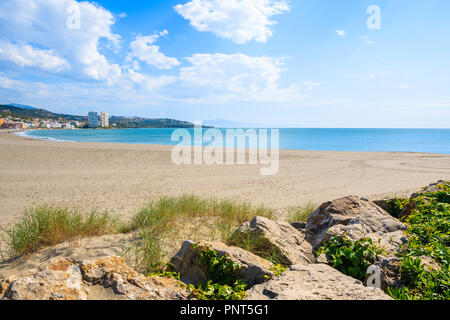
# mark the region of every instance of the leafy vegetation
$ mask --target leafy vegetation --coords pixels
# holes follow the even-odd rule
[[[241,266],[235,263],[226,255],[221,255],[216,251],[208,247],[195,245],[194,248],[200,252],[200,260],[209,281],[198,286],[189,285],[188,288],[195,297],[200,300],[242,300],[246,295],[245,291],[248,286],[241,280],[236,280],[236,272],[240,270]]]
[[[165,278],[169,278],[177,280],[180,280],[181,276],[180,277],[180,273],[164,270],[161,271],[152,273],[148,275],[150,277],[155,276]]]
[[[390,288],[388,292],[395,298],[412,300],[415,299],[450,299],[450,274],[449,270],[450,252],[450,182],[444,182],[435,187],[436,191],[431,192],[425,191],[417,197],[412,199],[414,207],[409,217],[404,220],[408,228],[406,232],[408,236],[409,240],[399,253],[399,257],[402,258],[401,271],[401,275],[404,286],[400,288]],[[419,256],[427,256],[433,258],[440,266],[440,270],[432,270],[425,268]]]
[[[398,218],[403,210],[405,208],[409,201],[409,199],[400,198],[396,198],[387,201],[387,206],[386,211],[392,215],[393,216]]]
[[[422,262],[420,258],[406,256],[402,258],[401,267],[401,278],[403,283],[402,287],[396,288],[388,288],[387,292],[395,299],[406,300],[450,300],[450,274],[447,266],[440,270],[428,270]]]
[[[287,269],[286,267],[281,265],[282,264],[274,264],[269,270],[273,272],[273,276],[281,276]],[[270,278],[272,277],[266,276],[266,278]]]
[[[318,250],[317,254],[325,253],[329,261],[330,265],[345,274],[353,277],[362,281],[364,281],[367,269],[371,265],[376,261],[378,255],[383,252],[373,243],[372,239],[366,238],[354,241],[351,240],[346,237],[334,236]]]
[[[119,220],[107,213],[102,213],[92,212],[89,214],[83,214],[77,211],[61,208],[55,208],[48,206],[41,206],[27,211],[23,218],[22,218],[8,230],[6,230],[6,242],[8,246],[8,251],[7,256],[12,257],[33,253],[42,247],[55,245],[77,237],[88,236],[97,236],[107,234],[120,232],[123,227]]]

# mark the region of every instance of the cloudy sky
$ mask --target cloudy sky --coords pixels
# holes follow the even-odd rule
[[[450,127],[450,0],[372,0],[368,1],[318,0],[178,0],[121,1],[103,0],[78,2],[74,0],[0,0],[0,103],[19,103],[32,105],[63,113],[84,114],[91,110],[106,111],[115,115],[134,115],[150,117],[168,117],[192,121],[196,120],[223,119],[276,127]]]

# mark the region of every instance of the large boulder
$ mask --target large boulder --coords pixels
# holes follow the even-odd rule
[[[230,239],[230,243],[244,248],[260,256],[269,258],[273,261],[288,266],[296,264],[306,264],[315,263],[316,259],[311,246],[305,238],[305,233],[284,222],[278,222],[262,217],[256,217],[250,222],[246,222],[239,227],[232,235]]]
[[[86,300],[90,299],[145,300],[180,300],[189,298],[190,294],[182,284],[173,279],[157,277],[147,277],[137,272],[126,265],[123,258],[112,256],[88,261],[78,261],[65,258],[54,258],[35,269],[19,275],[13,276],[0,284],[0,295],[4,295],[2,299],[19,300]]]
[[[250,300],[391,300],[391,298],[379,289],[365,287],[360,281],[345,275],[325,264],[311,264],[309,265],[299,265],[291,266],[283,275],[274,278],[265,283],[256,286],[247,291],[247,299]]]
[[[249,286],[261,283],[273,276],[273,272],[269,270],[273,267],[271,262],[242,249],[238,247],[228,246],[220,242],[216,242],[200,241],[196,243],[189,241],[185,241],[181,248],[171,260],[171,264],[175,270],[180,273],[181,279],[183,282],[196,285],[209,280],[204,267],[201,262],[200,257],[200,250],[207,249],[215,250],[221,256],[226,255],[235,263],[241,266],[240,270],[236,271],[234,277],[243,281]]]
[[[324,203],[309,216],[306,228],[306,238],[315,250],[318,248],[333,235],[346,236],[353,240],[358,240],[362,238],[370,238],[381,247],[384,247],[389,255],[394,254],[402,244],[406,243],[407,239],[403,232],[406,228],[405,225],[369,200],[353,196],[349,196],[329,202]]]

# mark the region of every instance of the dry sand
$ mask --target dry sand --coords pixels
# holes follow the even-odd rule
[[[423,186],[440,179],[450,179],[450,155],[400,153],[281,151],[279,173],[274,176],[260,176],[260,166],[177,166],[172,164],[170,155],[171,147],[161,146],[94,143],[54,142],[28,139],[0,132],[0,225],[11,223],[29,207],[41,204],[52,204],[80,208],[86,210],[99,209],[129,217],[143,204],[162,195],[196,194],[201,196],[225,199],[238,199],[248,201],[256,205],[263,204],[278,210],[281,220],[286,213],[286,209],[291,206],[301,206],[311,201],[317,204],[340,197],[353,194],[375,200],[386,197],[408,195]],[[51,248],[45,248],[27,257],[0,262],[0,279],[34,268],[51,257],[60,256],[83,260],[112,255],[121,255],[133,239],[131,235],[111,235],[66,242]]]
[[[177,166],[172,163],[170,155],[171,147],[165,146],[93,143],[57,142],[27,139],[12,134],[0,134],[0,224],[10,223],[28,207],[46,203],[86,209],[102,209],[128,217],[145,203],[162,195],[173,195],[192,194],[223,199],[238,199],[248,201],[256,205],[262,204],[279,210],[282,216],[287,207],[303,205],[310,201],[319,203],[352,194],[374,199],[397,195],[407,195],[423,186],[440,179],[450,179],[450,155],[409,153],[339,152],[281,150],[279,174],[273,176],[260,176],[260,165]]]

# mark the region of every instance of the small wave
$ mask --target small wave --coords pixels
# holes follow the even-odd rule
[[[26,138],[32,139],[49,141],[64,142],[74,142],[76,141],[68,140],[56,139],[51,137],[45,136],[34,136],[30,134],[30,132],[25,131],[21,131],[13,134]]]

